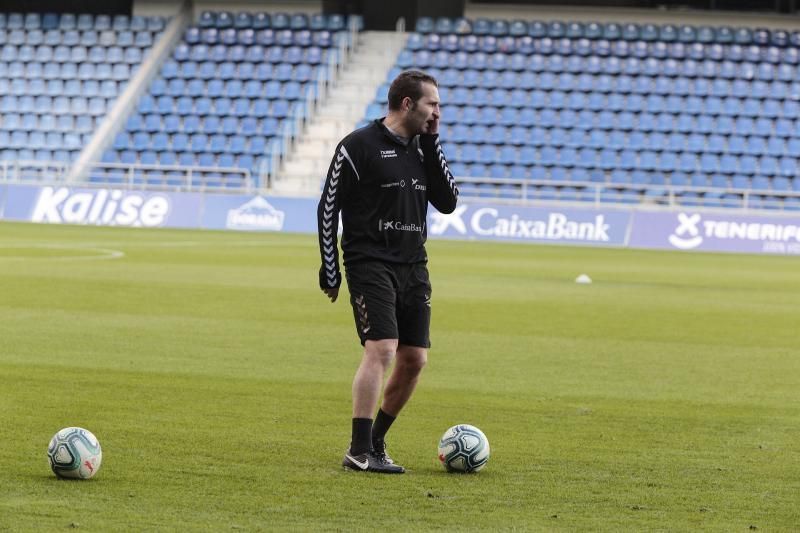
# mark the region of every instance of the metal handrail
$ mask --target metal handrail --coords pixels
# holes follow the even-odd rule
[[[0,183],[11,184],[39,184],[43,183],[79,186],[86,185],[109,185],[124,189],[147,189],[181,191],[200,191],[221,190],[250,193],[259,190],[249,169],[235,168],[152,164],[98,163],[90,165],[86,180],[68,181],[70,165],[62,162],[16,160],[14,161],[0,161]]]
[[[484,201],[521,205],[544,203],[591,205],[596,207],[619,203],[631,206],[629,202],[615,202],[613,195],[627,190],[637,194],[637,204],[672,209],[696,206],[699,199],[681,199],[681,193],[696,193],[709,196],[702,197],[702,206],[750,211],[766,209],[772,212],[782,210],[786,199],[800,199],[800,191],[783,191],[729,187],[709,187],[580,181],[473,177],[457,177],[463,200]],[[87,180],[69,181],[70,164],[64,162],[24,160],[1,160],[0,165],[0,184],[58,184],[66,186],[109,186],[126,189],[197,192],[263,193],[270,189],[270,182],[258,182],[248,169],[155,164],[99,163],[91,165]],[[739,198],[722,198],[721,195],[735,195]],[[582,197],[574,197],[576,191]],[[544,192],[540,187],[549,187]]]
[[[771,207],[770,212],[783,207],[781,200],[788,198],[800,198],[800,191],[783,191],[727,187],[663,185],[560,180],[544,180],[477,177],[456,177],[461,187],[461,197],[468,199],[499,201],[503,203],[520,204],[547,201],[587,204],[591,204],[596,207],[613,203],[606,195],[628,190],[640,194],[639,203],[646,205],[661,205],[674,208],[684,208],[688,205],[693,205],[691,201],[681,202],[680,193],[712,194],[717,195],[727,194],[741,196],[740,200],[728,198],[712,197],[703,198],[703,206],[708,207],[737,208],[745,210],[759,209],[758,205],[754,206],[753,197],[759,197],[759,201],[762,206]],[[563,191],[564,188],[579,189],[579,192],[589,193],[590,198],[561,200],[560,195],[562,191],[569,194],[575,191]],[[470,185],[486,186],[499,185],[512,185],[501,191],[483,191],[479,189],[473,189]],[[537,189],[544,186],[556,188],[555,192],[550,190],[542,191]],[[766,201],[760,197],[771,197]],[[658,196],[653,195],[654,192],[662,194]]]

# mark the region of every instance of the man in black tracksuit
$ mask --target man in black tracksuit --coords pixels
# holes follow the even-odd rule
[[[405,71],[394,80],[388,93],[389,109],[387,116],[349,134],[338,145],[329,170],[318,208],[318,229],[322,264],[319,276],[320,287],[332,302],[336,301],[341,281],[337,247],[339,211],[342,215],[343,228],[342,243],[343,257],[356,327],[364,352],[352,386],[353,404],[352,439],[342,465],[353,470],[403,474],[404,468],[394,463],[386,453],[384,436],[415,388],[430,346],[429,334],[431,295],[425,246],[428,201],[442,213],[452,213],[456,206],[458,190],[439,143],[438,132],[440,114],[438,85],[435,79],[419,71]],[[373,425],[373,413],[379,399],[383,378],[394,359],[395,365],[385,385],[382,402]]]

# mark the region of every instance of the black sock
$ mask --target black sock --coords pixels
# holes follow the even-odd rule
[[[368,418],[352,418],[352,435],[350,449],[350,455],[358,455],[369,452],[371,447],[372,420]]]
[[[372,429],[372,442],[383,440],[386,434],[394,421],[395,421],[396,417],[389,415],[380,408],[375,418],[375,422]]]

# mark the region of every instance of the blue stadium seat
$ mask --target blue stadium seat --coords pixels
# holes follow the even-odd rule
[[[433,32],[435,25],[434,20],[430,17],[424,16],[418,18],[415,27],[415,31],[422,34],[427,34]]]
[[[137,162],[137,152],[130,150],[124,150],[119,153],[119,162],[126,164],[133,164]]]
[[[157,153],[157,160],[160,165],[172,166],[177,164],[177,158],[175,153],[170,151],[162,151]]]
[[[762,175],[771,176],[779,175],[780,171],[779,162],[777,158],[772,156],[761,156],[758,161],[758,165],[759,171]]]
[[[136,151],[142,151],[147,149],[150,145],[150,138],[149,134],[143,131],[139,131],[133,135],[130,139],[131,141],[129,147]]]
[[[742,174],[737,174],[731,177],[731,187],[735,189],[749,189],[751,185],[750,179]]]
[[[158,157],[155,151],[150,150],[146,150],[138,153],[138,157],[139,163],[145,165],[154,165],[158,163]]]
[[[764,176],[756,175],[750,181],[749,189],[756,190],[765,191],[770,189],[770,183],[769,179]]]
[[[212,135],[216,134],[220,131],[221,127],[221,122],[220,117],[214,115],[210,115],[203,118],[200,125],[200,131],[207,135]]]
[[[181,132],[177,132],[172,135],[170,139],[169,144],[170,149],[176,152],[186,151],[189,147],[189,138],[187,134]]]
[[[789,177],[781,176],[777,176],[771,179],[771,190],[779,192],[788,192],[792,191],[792,185],[791,181]]]
[[[178,133],[181,129],[181,120],[179,115],[168,113],[170,114],[164,114],[163,118],[163,122],[162,129],[165,133],[171,134]]]

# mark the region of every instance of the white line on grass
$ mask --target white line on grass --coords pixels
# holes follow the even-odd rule
[[[0,243],[0,248],[4,249],[21,250],[32,248],[50,250],[71,250],[83,252],[89,252],[93,255],[81,255],[77,256],[69,255],[54,255],[38,257],[20,255],[16,256],[0,256],[0,261],[21,261],[36,260],[43,261],[47,260],[70,261],[100,260],[119,259],[126,255],[123,251],[98,247],[90,245],[71,244],[35,243],[13,242],[15,243]]]
[[[290,246],[304,247],[308,246],[308,243],[277,242],[261,240],[221,240],[219,241],[165,241],[143,242],[133,242],[105,243],[106,244],[113,244],[118,246],[145,247],[191,247],[195,246],[200,247],[239,246],[271,246],[292,247]]]
[[[96,249],[103,246],[114,246],[124,248],[186,247],[208,247],[231,246],[255,246],[308,247],[309,243],[296,243],[276,242],[257,240],[228,241],[224,240],[216,241],[197,241],[185,240],[183,241],[155,241],[151,242],[143,241],[118,241],[84,242],[77,241],[70,244],[70,248],[91,248]],[[0,248],[5,247],[27,247],[44,244],[51,244],[38,241],[8,241],[6,242],[0,242]],[[312,245],[316,245],[316,241],[311,241]]]

